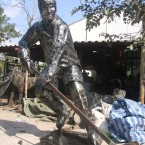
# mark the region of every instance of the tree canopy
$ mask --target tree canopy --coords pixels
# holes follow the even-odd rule
[[[0,44],[5,41],[8,40],[12,39],[10,38],[15,38],[21,36],[20,32],[17,31],[15,27],[15,24],[13,23],[9,23],[10,18],[5,15],[4,13],[4,9],[0,6]]]
[[[86,27],[87,29],[91,30],[91,29],[100,25],[100,21],[105,17],[106,18],[106,22],[111,23],[109,22],[114,21],[115,17],[122,17],[124,22],[125,23],[133,25],[140,22],[144,19],[145,15],[145,4],[144,6],[145,0],[81,0],[80,4],[79,6],[74,8],[72,12],[72,14],[76,13],[79,11],[81,11],[82,12],[84,17],[87,18]],[[141,35],[143,31],[141,29],[140,33]],[[122,16],[123,14],[123,18]]]
[[[13,8],[19,8],[22,12],[24,15],[24,19],[26,19],[26,25],[27,23],[28,27],[31,27],[32,25],[35,21],[40,19],[40,16],[39,18],[37,14],[38,12],[38,6],[37,8],[38,3],[37,1],[39,0],[30,0],[32,1],[28,0],[16,0],[12,2],[11,0],[1,0],[0,2],[1,6]]]

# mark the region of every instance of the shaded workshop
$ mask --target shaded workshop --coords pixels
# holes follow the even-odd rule
[[[98,42],[97,41],[93,42],[89,41],[87,42],[81,41],[83,42],[74,42],[74,45],[79,57],[83,71],[85,82],[89,83],[90,85],[89,89],[90,91],[94,91],[103,94],[112,94],[114,86],[115,85],[120,85],[119,87],[122,89],[126,90],[127,94],[127,98],[131,98],[135,100],[139,100],[139,83],[140,61],[140,46],[135,46],[135,48],[131,51],[128,47],[133,43],[131,42],[126,41],[104,42],[106,41]],[[40,45],[34,45],[34,46],[30,48],[30,55],[32,60],[35,61],[44,61],[44,55],[42,49]],[[1,53],[5,53],[9,56],[12,56],[17,57],[17,53],[18,49],[16,45],[14,46],[2,46],[0,47],[0,51]],[[120,80],[122,84],[114,84],[113,80]]]

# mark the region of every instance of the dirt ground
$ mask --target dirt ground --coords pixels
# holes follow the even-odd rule
[[[45,136],[47,135],[54,130],[56,130],[56,127],[54,122],[50,122],[40,121],[40,118],[30,118],[17,112],[11,108],[7,107],[5,107],[2,105],[0,105],[0,145],[40,145],[40,138]],[[72,126],[66,124],[63,129],[72,130]],[[84,132],[85,132],[85,130],[78,127],[75,127],[75,131]]]

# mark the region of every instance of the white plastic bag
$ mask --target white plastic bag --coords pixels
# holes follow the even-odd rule
[[[101,99],[102,111],[102,112],[106,118],[107,119],[109,119],[109,114],[112,107],[112,105],[102,101]]]
[[[108,126],[108,124],[105,118],[105,117],[101,112],[97,111],[97,108],[93,108],[95,109],[92,109],[92,114],[94,117],[94,123],[101,131],[105,133],[109,133]]]

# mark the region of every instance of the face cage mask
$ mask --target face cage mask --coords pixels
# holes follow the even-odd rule
[[[46,8],[46,4],[48,8],[50,7],[51,9],[52,5],[55,9],[55,13],[57,10],[56,3],[45,4],[46,3],[40,4],[39,2],[39,9],[41,14],[42,12],[42,10],[43,4]]]

